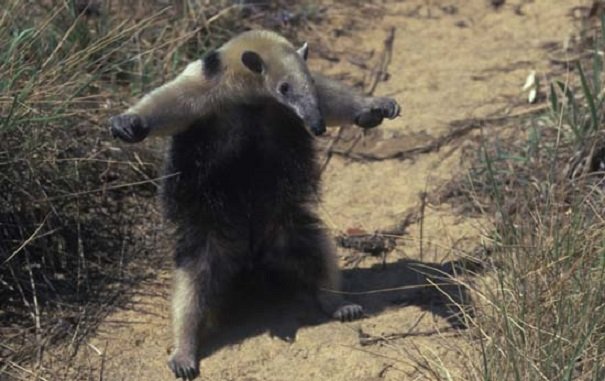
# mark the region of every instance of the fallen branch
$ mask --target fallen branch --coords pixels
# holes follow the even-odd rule
[[[427,144],[400,151],[385,156],[381,156],[367,153],[351,152],[351,149],[345,150],[332,150],[332,153],[345,157],[355,161],[381,161],[397,159],[402,160],[409,159],[419,154],[430,153],[438,150],[442,147],[474,130],[491,125],[500,125],[506,121],[519,118],[549,109],[549,105],[545,104],[512,114],[486,118],[476,118],[465,120],[451,122],[450,125],[453,130],[435,139]]]
[[[384,80],[388,73],[387,72],[392,56],[393,44],[395,36],[395,28],[391,27],[384,41],[381,57],[376,69],[373,70],[374,76],[372,83],[366,93],[368,96],[372,95],[380,82]],[[337,153],[333,148],[342,136],[345,127],[338,127],[337,135],[333,138],[326,150],[326,158],[321,167],[320,171],[323,173],[330,161],[333,153]],[[356,138],[355,142],[348,150],[352,150],[359,139]],[[359,134],[363,133],[362,129]]]

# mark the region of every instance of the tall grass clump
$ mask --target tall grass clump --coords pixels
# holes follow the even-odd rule
[[[44,367],[45,349],[55,342],[68,338],[76,351],[80,340],[98,320],[105,306],[114,302],[124,285],[137,279],[126,264],[147,251],[153,237],[153,208],[148,208],[155,194],[157,157],[146,148],[122,150],[122,146],[110,139],[105,122],[109,116],[122,110],[132,98],[168,79],[188,61],[199,58],[206,50],[219,44],[246,25],[241,19],[234,24],[237,9],[232,1],[218,1],[206,6],[198,2],[180,2],[168,7],[164,1],[135,2],[65,1],[58,2],[6,0],[0,13],[0,379],[25,379],[33,375],[37,378]]]
[[[590,42],[591,58],[570,66],[572,80],[568,82],[555,81],[549,90],[550,112],[524,123],[522,134],[527,137],[521,142],[518,138],[491,140],[483,142],[479,159],[471,173],[471,193],[474,202],[488,215],[494,216],[495,230],[490,234],[492,271],[477,290],[479,312],[473,322],[480,336],[476,343],[481,351],[473,379],[492,380],[585,380],[598,381],[605,380],[605,151],[603,102],[605,98],[602,84],[604,35],[599,31]]]

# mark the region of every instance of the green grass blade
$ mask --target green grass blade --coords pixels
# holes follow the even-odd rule
[[[9,124],[13,116],[14,112],[15,109],[18,102],[18,95],[15,94],[13,97],[13,101],[10,106],[8,114],[4,119],[2,125],[2,129],[4,130],[8,129]]]
[[[579,73],[581,81],[582,88],[587,102],[590,110],[592,130],[596,131],[598,127],[598,119],[597,112],[593,95],[591,91],[584,72],[581,63],[577,61],[577,66]]]
[[[560,81],[555,81],[567,99],[568,107],[572,108],[571,109],[571,117],[568,112],[566,114],[569,124],[573,132],[577,139],[581,139],[583,136],[583,132],[578,127],[578,122],[577,118],[578,112],[578,107],[575,100],[575,96],[570,88],[564,83]]]
[[[594,50],[593,57],[593,70],[592,74],[593,90],[594,97],[598,97],[601,91],[601,74],[603,70],[603,60],[599,52],[600,42],[598,38],[595,38]]]
[[[601,12],[601,18],[600,16],[601,26],[601,33],[602,41],[604,41],[605,43],[605,12]]]
[[[559,113],[559,104],[558,99],[555,88],[553,83],[551,83],[550,86],[550,91],[549,98],[552,112],[556,115]]]

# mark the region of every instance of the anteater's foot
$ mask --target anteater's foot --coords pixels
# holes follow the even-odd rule
[[[190,353],[186,353],[176,350],[170,358],[167,364],[174,374],[176,378],[180,378],[186,380],[192,380],[199,376],[200,373],[199,368],[199,362],[194,354]]]
[[[386,97],[375,97],[370,100],[367,108],[357,115],[354,122],[359,126],[365,128],[372,128],[381,124],[384,118],[393,119],[399,115],[401,109],[398,103],[394,99]]]
[[[322,291],[316,296],[322,310],[328,315],[335,319],[343,322],[356,320],[364,316],[363,307],[357,304],[347,301],[338,295],[327,291]]]
[[[144,121],[139,115],[133,114],[122,114],[110,118],[109,121],[111,133],[113,137],[118,138],[129,143],[135,143],[144,140],[149,134],[150,130]]]
[[[356,320],[363,317],[363,307],[357,304],[345,302],[345,304],[336,310],[332,315],[333,319],[339,320],[343,322]]]

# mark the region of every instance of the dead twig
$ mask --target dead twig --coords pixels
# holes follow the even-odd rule
[[[420,223],[419,236],[419,249],[420,261],[423,261],[424,248],[423,244],[424,232],[424,219],[427,197],[427,192],[425,191],[419,194],[421,204],[420,209],[420,215],[419,219]]]
[[[391,27],[388,32],[387,36],[384,41],[381,57],[379,63],[373,71],[374,75],[373,80],[366,94],[370,97],[374,92],[381,81],[384,81],[387,76],[387,70],[392,58],[393,44],[395,36],[395,28]],[[334,152],[334,147],[342,136],[344,128],[342,126],[338,128],[337,134],[331,141],[326,151],[326,158],[321,166],[321,174],[326,169]],[[349,152],[352,150],[359,140],[359,135],[357,136],[354,142],[348,150]],[[363,134],[363,130],[358,133]]]
[[[368,336],[359,336],[359,344],[362,346],[368,346],[377,344],[386,343],[395,340],[402,339],[410,337],[428,337],[432,336],[439,335],[445,332],[454,332],[454,335],[458,335],[458,329],[451,327],[447,327],[447,328],[423,331],[395,333],[385,335],[377,336],[372,336],[365,334]]]
[[[342,135],[344,130],[343,127],[338,127],[337,135],[332,139],[329,145],[326,150],[326,158],[322,164],[320,168],[320,173],[323,173],[327,167],[331,159],[334,149],[335,144],[339,141]]]
[[[378,66],[377,64],[378,70],[374,69],[374,76],[373,81],[369,89],[366,93],[368,95],[373,95],[379,83],[383,81],[387,78],[388,74],[388,67],[390,64],[392,57],[393,45],[395,37],[395,28],[391,27],[388,32],[387,36],[384,41],[383,48],[380,60]]]
[[[438,150],[442,147],[457,139],[466,135],[473,130],[489,126],[499,126],[508,120],[520,118],[529,115],[546,110],[550,106],[546,104],[523,110],[518,113],[487,118],[475,118],[467,120],[455,121],[449,124],[453,130],[436,138],[427,144],[403,150],[384,156],[379,156],[374,154],[354,152],[350,150],[332,150],[332,154],[336,154],[350,159],[356,161],[381,161],[397,159],[402,160],[409,159],[419,154],[430,153]]]
[[[49,214],[48,213],[40,224],[30,236],[15,250],[14,250],[12,254],[2,262],[2,265],[4,265],[10,261],[30,243],[34,240],[36,239],[36,237],[42,228],[44,227],[49,216]]]

